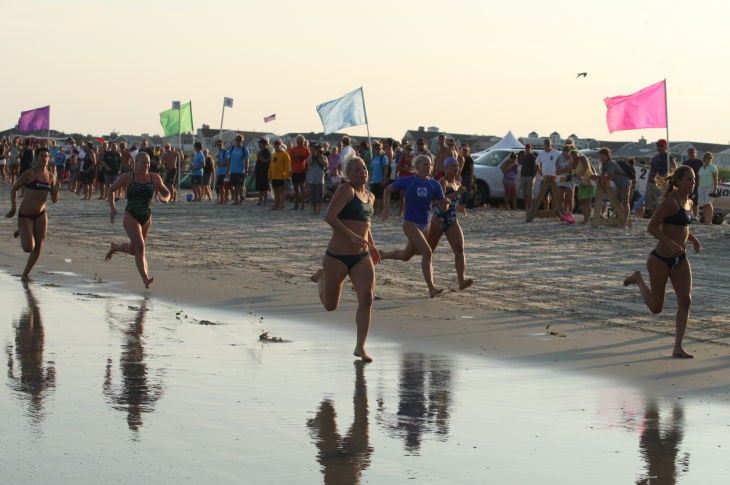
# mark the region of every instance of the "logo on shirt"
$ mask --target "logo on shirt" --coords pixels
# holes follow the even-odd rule
[[[428,196],[428,188],[426,187],[418,187],[416,193],[419,198],[427,198]]]

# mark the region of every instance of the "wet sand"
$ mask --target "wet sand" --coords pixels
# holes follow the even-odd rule
[[[177,304],[125,292],[121,285],[65,271],[47,272],[27,289],[0,271],[0,291],[4,297],[0,338],[8,357],[0,391],[4,444],[0,458],[3,482],[31,484],[162,483],[402,483],[410,479],[426,483],[692,483],[721,483],[730,471],[726,458],[729,405],[712,398],[660,398],[618,380],[566,373],[549,366],[530,366],[501,359],[428,350],[430,343],[422,340],[397,343],[375,335],[370,346],[379,361],[368,365],[343,356],[352,341],[352,328],[265,317],[254,312]],[[279,344],[258,339],[262,332],[287,340]]]
[[[646,233],[646,221],[637,221],[631,230],[569,226],[550,218],[524,223],[524,213],[480,208],[461,220],[466,239],[467,274],[475,279],[474,287],[458,292],[451,253],[445,240],[435,254],[436,283],[448,289],[441,297],[430,300],[417,262],[385,262],[377,268],[377,292],[383,299],[375,302],[371,334],[407,346],[430,346],[433,350],[503,358],[513,362],[625,379],[658,396],[706,395],[725,400],[730,398],[730,331],[727,326],[726,302],[730,287],[725,268],[730,267],[730,226],[692,226],[705,247],[700,255],[691,255],[695,289],[686,347],[699,358],[689,361],[670,358],[675,302],[669,285],[665,312],[655,317],[645,308],[635,287],[626,288],[620,283],[634,269],[645,271],[645,259],[655,242]],[[148,246],[153,288],[145,292],[131,257],[117,254],[110,263],[102,262],[111,240],[124,241],[121,224],[109,225],[107,205],[97,201],[82,201],[64,191],[60,203],[49,206],[50,235],[34,275],[42,283],[45,271],[71,271],[106,281],[121,281],[128,290],[173,301],[293,319],[314,321],[351,330],[354,347],[354,294],[346,289],[338,312],[324,313],[309,277],[319,266],[330,231],[322,219],[303,211],[272,211],[249,200],[240,208],[206,203],[155,204],[154,224]],[[21,271],[26,257],[11,236],[15,221],[2,219],[0,229],[0,265],[15,275]],[[395,248],[405,244],[399,221],[395,218],[374,222],[374,239],[382,248]],[[352,348],[342,348],[341,359],[348,359]],[[551,330],[566,337],[547,335]]]

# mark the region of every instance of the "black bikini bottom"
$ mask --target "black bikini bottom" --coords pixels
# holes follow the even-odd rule
[[[349,271],[360,261],[369,255],[368,251],[353,255],[344,255],[334,254],[327,250],[326,250],[325,254],[330,257],[334,259],[338,260],[345,264]]]
[[[670,272],[682,262],[687,259],[687,255],[684,252],[674,256],[668,257],[664,257],[660,255],[654,250],[649,254],[659,259],[665,263],[669,268]]]

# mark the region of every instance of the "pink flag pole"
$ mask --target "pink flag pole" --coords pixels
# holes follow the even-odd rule
[[[667,166],[667,177],[670,173],[670,163],[671,158],[670,156],[669,127],[668,104],[668,99],[666,83],[666,77],[664,80],[664,90],[666,121],[666,128],[667,150],[666,158]]]

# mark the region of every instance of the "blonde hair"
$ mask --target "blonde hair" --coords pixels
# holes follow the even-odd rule
[[[366,166],[365,161],[361,158],[356,156],[352,156],[347,158],[342,168],[341,176],[345,180],[349,181],[349,175],[355,163],[359,162]]]

